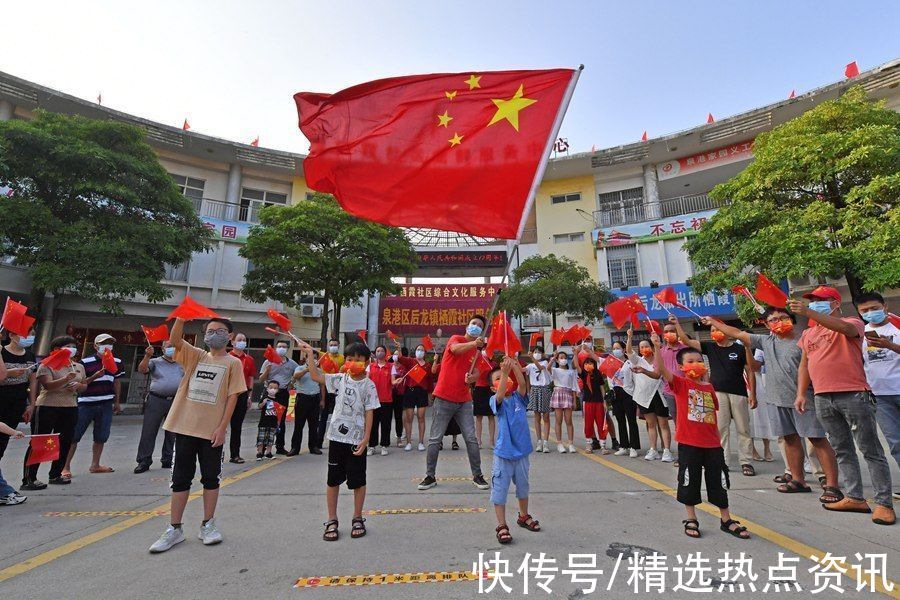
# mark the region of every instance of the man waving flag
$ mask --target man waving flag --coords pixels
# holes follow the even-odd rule
[[[368,82],[331,94],[303,92],[295,94],[301,129],[311,143],[310,153],[303,163],[307,185],[314,190],[333,194],[346,211],[360,218],[393,226],[433,228],[487,237],[518,238],[525,221],[528,205],[544,168],[580,71],[568,69],[416,75]]]

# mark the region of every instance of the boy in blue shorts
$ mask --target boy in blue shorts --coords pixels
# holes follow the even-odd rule
[[[515,484],[519,508],[518,525],[531,531],[540,531],[540,524],[528,513],[529,469],[529,456],[533,450],[527,418],[527,383],[520,365],[515,358],[506,357],[499,368],[492,371],[490,377],[491,387],[494,394],[490,399],[490,406],[498,421],[498,434],[495,446],[492,470],[491,501],[494,506],[498,524],[495,531],[500,544],[507,544],[513,541],[505,517],[506,500],[511,482]],[[510,380],[510,373],[514,374],[516,386]]]

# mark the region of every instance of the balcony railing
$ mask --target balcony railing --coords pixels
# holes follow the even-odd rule
[[[235,204],[206,198],[200,199],[192,198],[193,206],[200,216],[229,221],[235,221],[251,223],[259,223],[259,212],[262,208],[271,204],[262,201],[250,200],[242,200],[240,204]]]
[[[628,200],[605,204],[603,208],[593,212],[596,227],[601,228],[642,222],[684,214],[714,209],[721,206],[704,194],[696,194],[660,200],[658,204],[646,204],[636,200]]]

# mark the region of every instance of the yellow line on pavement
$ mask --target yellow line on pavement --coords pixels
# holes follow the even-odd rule
[[[440,571],[438,572],[404,573],[392,574],[380,574],[349,576],[328,576],[299,578],[294,585],[295,588],[310,588],[348,586],[379,585],[403,583],[436,583],[466,581],[475,581],[479,578],[474,573],[466,571]]]
[[[80,511],[58,512],[47,512],[42,515],[46,517],[110,517],[133,516],[141,516],[145,515],[154,516],[161,516],[169,514],[169,510],[124,510],[120,511]]]
[[[168,502],[144,514],[121,521],[28,559],[0,570],[0,582],[7,580],[49,563],[55,560],[156,517],[155,511],[168,511],[170,506]],[[286,461],[270,461],[237,474],[223,479],[220,484],[220,489],[270,468]],[[189,502],[202,496],[202,490],[197,490],[189,495]]]
[[[808,545],[762,525],[732,513],[732,518],[740,521],[753,534],[800,556],[817,562],[827,568],[833,564],[847,570],[844,575],[866,585],[868,589],[871,584],[871,576],[841,561],[827,562],[821,560],[826,555],[824,551]],[[673,497],[677,496],[676,490],[669,486],[602,457],[579,450],[579,454],[619,473]],[[874,581],[874,588],[879,592],[890,597],[900,599],[900,584],[878,577]],[[720,513],[718,508],[707,503],[696,505],[696,508],[719,518]],[[814,560],[812,556],[816,556],[819,560]],[[886,588],[892,588],[891,592]]]
[[[446,514],[469,513],[482,513],[486,512],[486,508],[462,507],[444,507],[440,508],[409,508],[387,509],[376,509],[363,511],[366,516],[389,515],[426,514]]]
[[[436,480],[438,482],[472,482],[473,477],[467,476],[449,476],[447,477],[437,477]],[[411,481],[416,482],[421,481],[421,477],[411,478]]]

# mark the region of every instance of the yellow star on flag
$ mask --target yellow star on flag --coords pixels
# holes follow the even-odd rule
[[[480,79],[483,77],[472,74],[468,79],[463,82],[468,84],[470,91],[476,88],[480,88]]]
[[[451,148],[457,145],[461,144],[461,142],[464,136],[460,136],[459,134],[455,132],[454,137],[447,141],[451,144],[450,145]]]
[[[459,92],[455,91],[445,91],[446,96],[449,100],[453,100],[457,94]]]
[[[519,112],[538,101],[524,97],[523,85],[520,85],[513,97],[507,100],[499,99],[491,99],[497,108],[496,112],[488,125],[489,126],[505,119],[513,126],[517,132],[519,129]]]
[[[454,119],[449,115],[447,110],[441,115],[436,115],[439,120],[439,126],[448,127],[449,122]]]

